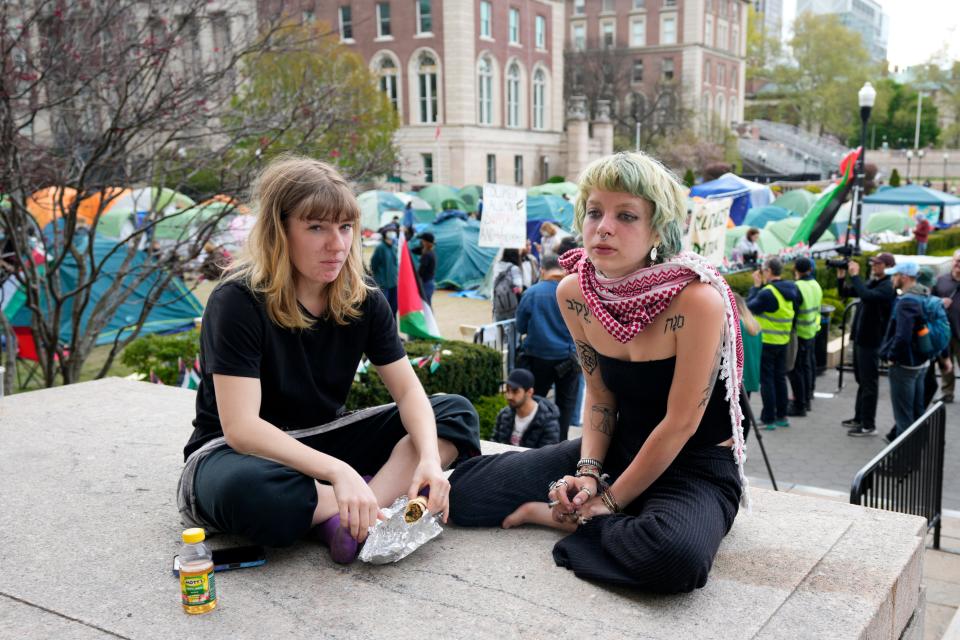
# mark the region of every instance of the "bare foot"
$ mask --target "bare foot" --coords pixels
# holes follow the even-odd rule
[[[502,527],[507,529],[526,524],[534,524],[571,532],[575,531],[577,527],[576,523],[570,522],[558,523],[553,520],[551,510],[545,502],[529,502],[522,505],[503,520]]]

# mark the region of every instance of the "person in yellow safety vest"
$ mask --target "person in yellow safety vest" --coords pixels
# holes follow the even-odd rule
[[[761,327],[763,345],[761,357],[761,392],[762,402],[761,421],[767,430],[790,426],[787,418],[788,400],[786,373],[786,354],[795,314],[799,306],[800,294],[795,282],[781,280],[783,264],[778,257],[770,257],[764,261],[762,270],[753,272],[754,285],[748,294],[747,306],[756,317]]]
[[[821,287],[813,276],[814,262],[810,258],[801,257],[796,260],[794,265],[795,283],[801,296],[797,322],[798,347],[794,367],[789,374],[789,378],[793,393],[793,400],[788,406],[787,416],[803,417],[810,410],[815,385],[816,367],[815,340],[821,326],[820,312],[823,294]]]

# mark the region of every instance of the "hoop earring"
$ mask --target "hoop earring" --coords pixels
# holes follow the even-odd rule
[[[650,259],[653,264],[657,261],[657,256],[658,252],[657,247],[658,246],[654,245],[651,250],[650,253]]]

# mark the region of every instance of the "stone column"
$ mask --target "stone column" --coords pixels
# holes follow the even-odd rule
[[[581,170],[585,167],[589,160],[589,125],[586,114],[586,96],[579,95],[569,97],[567,108],[567,164],[566,175],[569,180],[575,181]]]
[[[593,122],[593,136],[600,144],[600,156],[605,156],[613,153],[613,137],[614,139],[613,125],[611,119],[611,104],[610,100],[601,99],[597,101],[597,111],[596,116]]]

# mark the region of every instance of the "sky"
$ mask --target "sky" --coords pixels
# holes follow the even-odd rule
[[[888,16],[889,33],[888,46],[888,58],[892,66],[904,67],[924,63],[943,50],[944,45],[948,44],[947,54],[950,60],[960,59],[960,0],[878,0]],[[784,0],[784,24],[789,25],[795,16],[797,0]]]

